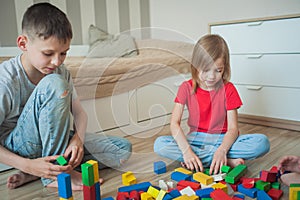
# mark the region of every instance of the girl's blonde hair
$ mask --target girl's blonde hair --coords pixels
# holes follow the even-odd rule
[[[222,78],[224,83],[229,82],[231,73],[230,69],[230,65],[229,50],[227,45],[225,41],[221,36],[212,34],[211,34],[203,36],[196,44],[195,44],[192,57],[191,67],[191,71],[193,83],[193,93],[195,93],[200,84],[199,73],[200,71],[204,70],[214,64],[215,61],[220,58],[223,59],[224,63],[224,72]]]

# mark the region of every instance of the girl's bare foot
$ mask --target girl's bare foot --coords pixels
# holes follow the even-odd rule
[[[295,183],[300,183],[300,174],[298,173],[296,173],[292,172],[294,173],[289,173],[281,175],[280,180],[281,178],[282,183],[283,183],[288,186],[290,186],[290,184]]]
[[[39,177],[34,176],[30,174],[25,173],[21,171],[20,171],[16,174],[11,175],[13,176],[8,177],[7,182],[7,188],[12,189],[14,189],[27,183],[35,180],[39,179]]]
[[[78,172],[73,170],[70,174],[71,176],[71,180],[72,190],[76,191],[77,190],[83,190],[82,180],[82,176],[81,173]],[[47,185],[46,187],[51,187],[58,188],[58,185],[57,181],[53,181],[53,182]],[[102,178],[99,179],[100,184],[102,184],[104,182]]]
[[[244,164],[245,162],[243,159],[239,158],[235,159],[227,159],[227,165],[233,168],[241,164]]]

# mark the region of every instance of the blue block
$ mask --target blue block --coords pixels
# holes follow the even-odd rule
[[[96,195],[94,196],[96,196],[96,200],[101,200],[101,195],[100,184],[101,183],[97,182],[93,185],[95,185],[95,191]]]
[[[203,189],[199,189],[195,191],[196,195],[200,197],[201,198],[210,198],[210,193],[215,190],[212,188],[205,188]]]
[[[58,187],[58,191],[59,197],[67,199],[71,197],[72,197],[71,179],[71,177],[69,174],[65,173],[62,173],[57,176]]]
[[[169,194],[174,198],[181,196],[181,193],[176,189],[169,192]]]
[[[191,178],[192,176],[179,172],[175,171],[171,173],[171,179],[178,182],[182,180],[191,180]]]
[[[146,192],[151,184],[150,182],[143,182],[141,183],[140,183],[128,186],[120,187],[118,190],[118,192],[130,192],[134,190],[138,191],[142,191]]]
[[[101,199],[103,200],[114,200],[114,198],[112,197],[108,197],[106,198]]]
[[[252,198],[256,198],[258,189],[257,188],[253,188],[249,189],[248,188],[244,188],[242,184],[239,184],[237,188],[238,192],[245,194],[245,195],[250,197]]]
[[[154,162],[154,171],[157,175],[158,174],[166,173],[166,166],[165,162],[161,161],[156,161],[158,162]]]
[[[259,190],[257,193],[257,200],[272,200],[272,198],[263,190]]]
[[[245,199],[245,196],[241,194],[234,194],[234,197],[237,197],[241,199]]]
[[[170,194],[166,194],[163,198],[163,200],[172,200],[173,198]]]

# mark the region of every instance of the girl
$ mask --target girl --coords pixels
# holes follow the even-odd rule
[[[154,151],[161,156],[176,160],[181,161],[183,166],[191,170],[202,171],[204,167],[210,167],[210,172],[215,174],[219,172],[222,165],[227,165],[234,167],[239,164],[243,164],[245,159],[253,159],[263,155],[269,151],[270,144],[267,137],[262,134],[255,134],[239,135],[238,124],[238,115],[237,110],[242,104],[241,100],[236,89],[230,81],[230,66],[228,46],[223,38],[217,35],[206,35],[197,42],[194,48],[191,67],[192,79],[183,83],[179,88],[175,101],[175,105],[172,114],[170,126],[172,136],[162,136],[157,138],[154,145]],[[191,130],[185,135],[180,125],[185,104],[189,112],[188,124]]]

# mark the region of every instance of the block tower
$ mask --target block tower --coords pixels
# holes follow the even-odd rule
[[[100,193],[99,173],[98,172],[98,162],[93,160],[90,160],[85,163],[81,165],[82,176],[83,188],[83,192],[84,200],[101,200]]]
[[[69,174],[65,173],[62,173],[57,176],[58,186],[58,192],[60,199],[61,200],[73,200],[71,184],[71,178]]]

